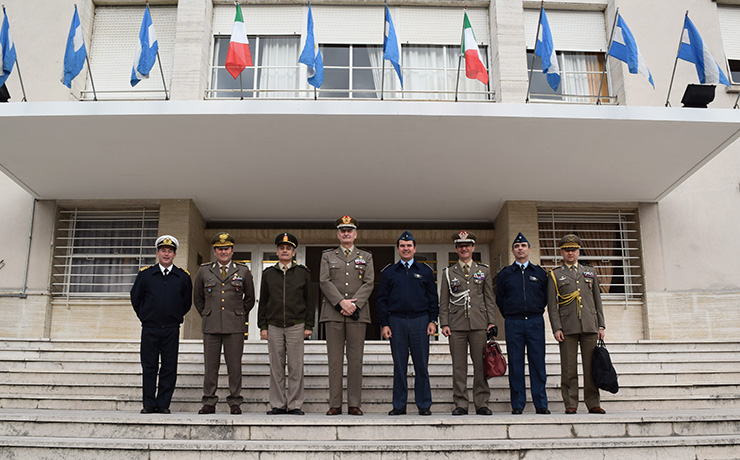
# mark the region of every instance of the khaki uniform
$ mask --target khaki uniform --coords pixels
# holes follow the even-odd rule
[[[326,250],[322,255],[320,269],[320,287],[323,295],[320,319],[325,325],[327,337],[327,348],[329,367],[329,406],[333,408],[341,408],[344,351],[346,342],[347,366],[347,401],[349,407],[360,407],[361,403],[364,342],[367,324],[371,322],[370,308],[368,302],[373,289],[374,275],[374,267],[371,253],[354,247],[347,257],[342,246],[334,249]],[[360,316],[356,320],[341,314],[335,307],[344,299],[357,299],[355,303]]]
[[[205,367],[203,404],[215,405],[218,400],[216,395],[221,349],[223,347],[229,379],[230,394],[227,398],[228,405],[241,404],[242,358],[246,321],[255,301],[255,295],[252,274],[247,266],[233,262],[229,262],[227,276],[223,280],[218,262],[203,264],[196,275],[194,286],[194,304],[202,319]]]
[[[444,269],[441,278],[440,307],[439,313],[440,327],[449,326],[451,332],[449,343],[453,364],[453,399],[455,406],[467,410],[469,405],[467,386],[467,358],[469,345],[474,370],[473,391],[473,399],[476,409],[487,407],[490,397],[490,389],[484,373],[483,351],[485,347],[487,326],[495,323],[495,298],[490,270],[487,265],[471,262],[470,273],[467,278],[464,274],[460,262]]]
[[[600,294],[599,283],[594,268],[580,264],[571,268],[565,265],[553,269],[548,276],[548,312],[553,332],[562,330],[565,340],[559,344],[561,361],[561,383],[563,400],[566,408],[578,408],[578,379],[577,356],[579,342],[581,350],[584,379],[584,400],[589,409],[600,406],[600,398],[599,391],[593,381],[591,369],[592,354],[597,342],[598,328],[605,328],[604,314]]]

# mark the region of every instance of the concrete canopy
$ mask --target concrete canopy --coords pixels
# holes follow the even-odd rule
[[[434,102],[241,100],[237,101],[76,102],[3,104],[0,114],[0,169],[38,199],[193,199],[207,220],[328,220],[348,211],[366,221],[492,221],[505,200],[531,200],[597,202],[657,201],[740,136],[740,110],[538,104],[511,104]],[[564,186],[565,177],[575,185]]]

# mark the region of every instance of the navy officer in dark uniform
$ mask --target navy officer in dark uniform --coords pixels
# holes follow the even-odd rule
[[[383,269],[377,301],[378,317],[383,338],[390,340],[394,369],[393,392],[393,408],[388,415],[405,415],[408,394],[407,379],[408,356],[410,351],[415,371],[415,401],[420,415],[431,415],[432,397],[428,371],[429,351],[429,337],[436,332],[436,322],[439,309],[438,298],[433,271],[428,265],[414,261],[416,249],[414,237],[406,230],[397,241],[397,248],[401,259],[398,263],[389,265]]]
[[[546,392],[545,345],[545,333],[543,316],[547,302],[547,274],[541,267],[529,261],[531,247],[525,236],[520,231],[512,244],[512,250],[515,260],[513,264],[504,268],[498,273],[495,284],[496,302],[505,320],[505,334],[508,357],[510,393],[512,413],[516,415],[522,414],[526,401],[524,362],[525,347],[529,369],[532,399],[537,414],[550,414]]]
[[[191,307],[192,295],[192,283],[189,273],[173,264],[179,242],[173,235],[162,235],[155,242],[158,264],[142,268],[138,274],[130,294],[132,306],[142,324],[140,351],[143,383],[143,408],[140,413],[170,413],[169,407],[176,383],[179,340],[179,327]],[[159,374],[159,383],[157,392],[157,374]]]

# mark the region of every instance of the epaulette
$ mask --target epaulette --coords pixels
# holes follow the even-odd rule
[[[248,264],[241,262],[235,262],[236,265],[239,266],[250,268]]]
[[[392,263],[387,264],[385,267],[384,266],[381,270],[381,272],[383,271],[392,265],[395,265]]]
[[[296,264],[296,266],[304,269],[310,273],[310,269],[306,266],[301,264]]]
[[[152,266],[150,265],[151,266],[146,266],[140,269],[140,272],[142,272],[146,270]]]
[[[199,265],[202,267],[208,266],[212,264],[212,262],[206,262]]]
[[[372,255],[372,252],[364,248],[360,248],[358,247],[356,248],[365,252],[367,252],[367,253]]]
[[[478,263],[478,265],[486,268],[490,268],[489,265],[488,265],[484,263]]]
[[[191,276],[188,270],[187,270],[183,268],[180,269],[184,272],[189,276]]]
[[[434,271],[432,267],[425,262],[421,262],[421,264],[425,266],[431,270]]]
[[[324,253],[331,252],[337,249],[335,248],[328,248],[330,249],[326,249],[322,251]]]

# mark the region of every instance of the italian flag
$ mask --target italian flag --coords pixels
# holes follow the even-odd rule
[[[468,79],[476,79],[480,81],[484,84],[488,84],[488,75],[485,67],[481,59],[480,54],[475,37],[466,12],[465,11],[463,30],[463,34],[461,52],[465,59],[466,75]]]
[[[232,33],[229,44],[225,66],[231,76],[236,79],[246,66],[253,66],[252,59],[241,10],[239,3],[236,6],[236,15]]]

